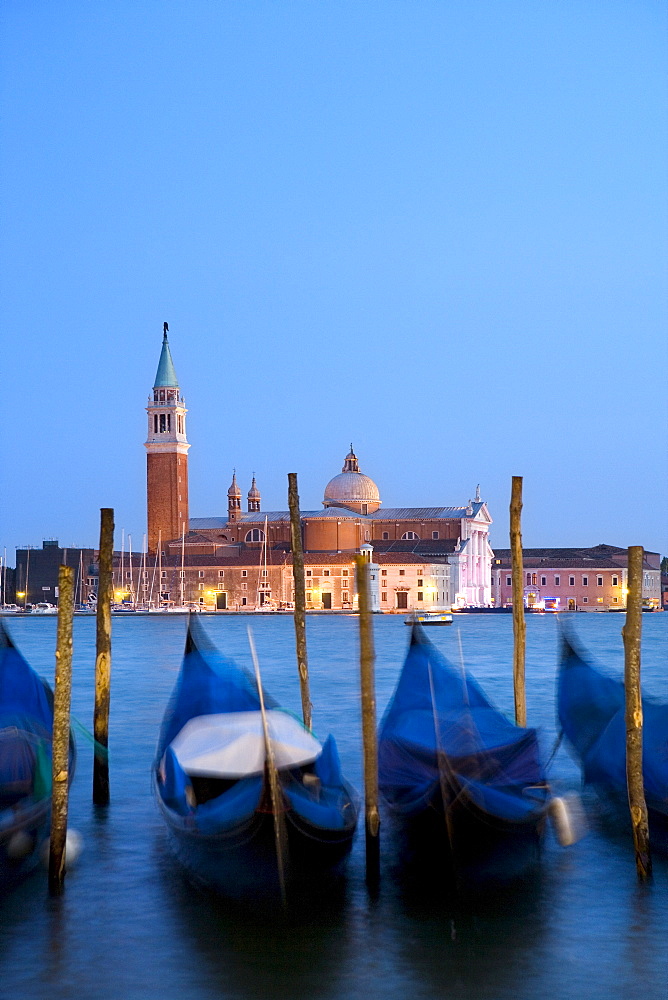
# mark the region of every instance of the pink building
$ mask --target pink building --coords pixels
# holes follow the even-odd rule
[[[523,549],[524,593],[525,606],[563,611],[612,611],[625,609],[627,592],[627,549],[603,544],[591,548]],[[511,562],[509,549],[495,550],[492,562],[492,593],[495,606],[508,606],[512,604]],[[660,608],[660,557],[658,553],[644,552],[643,605],[648,608]]]

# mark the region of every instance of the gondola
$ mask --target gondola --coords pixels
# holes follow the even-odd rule
[[[39,860],[42,846],[49,836],[51,808],[51,769],[53,710],[53,694],[47,683],[36,674],[23,657],[0,622],[0,891],[6,890],[33,869]],[[74,773],[75,748],[73,738],[70,745],[70,781]]]
[[[194,617],[190,619],[180,673],[162,724],[153,769],[154,789],[175,855],[196,883],[243,903],[274,903],[309,883],[317,873],[334,874],[349,851],[356,826],[358,809],[355,792],[343,777],[335,741],[331,734],[322,745],[304,726],[263,691],[264,707],[254,677],[217,652]],[[277,777],[278,795],[271,796],[271,760]],[[268,762],[263,731],[263,713],[271,748]]]
[[[586,652],[578,650],[569,638],[563,635],[558,678],[557,705],[559,722],[567,741],[581,765],[584,782],[594,788],[606,805],[610,806],[609,815],[618,820],[623,816],[627,824],[629,820],[626,763],[625,693],[623,681],[604,674],[590,660]],[[643,695],[643,777],[652,843],[665,849],[668,844],[668,704],[655,701]]]
[[[541,761],[536,730],[517,727],[492,705],[469,672],[453,667],[429,641],[419,625],[414,625],[408,650],[394,695],[389,704],[379,729],[379,788],[408,860],[452,874],[464,872],[474,875],[515,874],[536,858],[544,826],[550,795]]]

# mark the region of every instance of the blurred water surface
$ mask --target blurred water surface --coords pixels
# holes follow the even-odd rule
[[[64,897],[48,898],[45,872],[38,871],[0,903],[0,997],[97,1000],[250,998],[364,1000],[375,994],[385,998],[506,1000],[637,997],[652,1000],[668,996],[668,860],[655,855],[653,884],[638,885],[631,841],[606,829],[593,796],[584,796],[592,827],[587,837],[571,849],[560,848],[549,832],[538,867],[518,884],[454,897],[434,887],[403,886],[390,859],[388,824],[382,826],[383,869],[379,893],[371,899],[365,886],[363,825],[358,834],[342,885],[316,904],[275,922],[262,914],[242,913],[190,886],[172,860],[150,787],[150,767],[162,715],[180,665],[185,635],[185,619],[114,618],[110,742],[111,806],[102,810],[91,805],[92,746],[80,735],[78,768],[70,800],[70,824],[84,835],[85,853],[67,877]],[[323,615],[307,619],[308,649],[315,732],[335,732],[347,778],[362,791],[357,618]],[[251,622],[267,689],[286,707],[301,713],[291,617],[259,616],[204,617],[203,625],[220,650],[251,668],[246,625]],[[430,638],[452,659],[459,660],[459,638],[465,662],[498,706],[512,716],[512,618],[507,615],[465,615],[449,629],[430,629]],[[541,729],[546,759],[555,742],[555,676],[558,642],[556,615],[527,618],[527,706],[529,723]],[[375,617],[377,710],[379,719],[393,691],[409,635],[400,615]],[[612,674],[623,672],[622,615],[578,614],[568,617],[579,638]],[[92,730],[96,621],[84,618],[75,620],[73,715]],[[647,692],[668,701],[667,643],[668,614],[643,615],[643,683]],[[9,627],[18,647],[40,673],[54,679],[55,620],[10,620]],[[559,791],[580,789],[579,770],[563,747],[555,756],[549,775]]]

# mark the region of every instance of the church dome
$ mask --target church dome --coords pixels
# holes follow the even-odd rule
[[[325,489],[323,503],[325,507],[340,507],[350,509],[362,514],[370,514],[377,510],[381,503],[377,485],[371,478],[360,472],[357,459],[351,445],[351,449],[345,460],[342,472],[330,480]]]

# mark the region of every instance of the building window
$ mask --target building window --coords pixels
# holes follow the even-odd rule
[[[404,569],[400,569],[399,571],[399,575],[401,576],[405,576],[405,571]]]
[[[362,515],[368,515],[368,504],[364,503],[361,506],[361,511]]]
[[[185,570],[180,570],[179,573],[179,577],[182,579],[184,579],[186,575]]]
[[[324,569],[323,572],[323,576],[330,576],[330,570],[328,569]]]
[[[555,574],[554,581],[555,586],[560,586],[560,576]]]
[[[432,531],[432,539],[439,539],[439,532],[437,531]]]
[[[546,577],[547,576],[541,576],[541,586],[545,586],[547,582]]]
[[[206,586],[202,583],[200,583],[198,584],[198,588],[200,591],[204,590],[204,586]]]
[[[157,414],[155,415],[154,416],[154,433],[157,434],[158,432],[158,418]]]
[[[586,596],[582,598],[583,603],[588,603],[588,596],[587,598]]]
[[[224,577],[224,570],[219,570],[218,574],[220,579]]]
[[[389,532],[385,531],[383,531],[382,534],[382,540],[389,540]]]
[[[264,569],[262,571],[262,577],[267,577],[268,575],[268,570]]]
[[[417,585],[418,587],[422,587],[423,585],[423,581],[422,579],[418,579],[417,581]]]
[[[417,600],[421,602],[422,600],[423,602],[423,593],[422,591],[418,591],[417,594]]]
[[[533,573],[535,574],[532,574],[532,585],[535,586],[537,585],[537,574]]]
[[[611,579],[612,586],[618,586],[618,577],[616,576],[612,576],[612,581]]]
[[[402,536],[402,540],[419,540],[419,536],[413,531],[405,531]]]
[[[597,599],[597,603],[603,603],[603,599],[602,597],[598,597]]]
[[[574,576],[570,576],[569,579],[569,586],[575,586],[575,578]]]
[[[382,592],[381,593],[381,601],[383,602],[387,602],[387,593],[388,592],[384,591]]]
[[[531,584],[531,575],[532,574],[528,573],[526,575],[526,580],[527,586],[530,586]]]
[[[199,572],[198,570],[198,577],[200,578],[204,578],[205,574],[204,571],[200,570]]]
[[[243,577],[247,577],[247,570],[242,570],[241,576]]]
[[[381,570],[381,576],[387,576],[387,570]]]
[[[364,534],[365,540],[366,541],[370,541],[370,533],[367,529]]]
[[[312,570],[306,570],[306,577],[311,577],[312,575]]]
[[[241,589],[244,590],[248,589],[247,588],[247,583],[242,583],[241,585]]]
[[[582,585],[584,586],[588,586],[588,576],[583,576],[582,579]]]
[[[165,571],[161,571],[161,577],[162,579],[166,579],[167,575],[167,572]]]
[[[342,572],[342,576],[345,577],[349,576],[349,570],[347,569],[343,569]]]
[[[597,576],[597,586],[603,586],[603,577],[601,576]]]
[[[615,596],[612,598],[612,602],[614,603],[618,603],[618,598],[619,597]]]
[[[511,586],[512,584],[512,577],[508,576],[506,578],[506,584],[507,586]]]
[[[312,592],[310,591],[306,591],[306,600],[310,602],[312,599]]]
[[[245,542],[260,542],[264,541],[265,536],[263,530],[256,528],[247,532],[245,538]]]
[[[242,597],[242,601],[241,602],[242,606],[245,606],[247,603],[247,599],[246,597]]]

